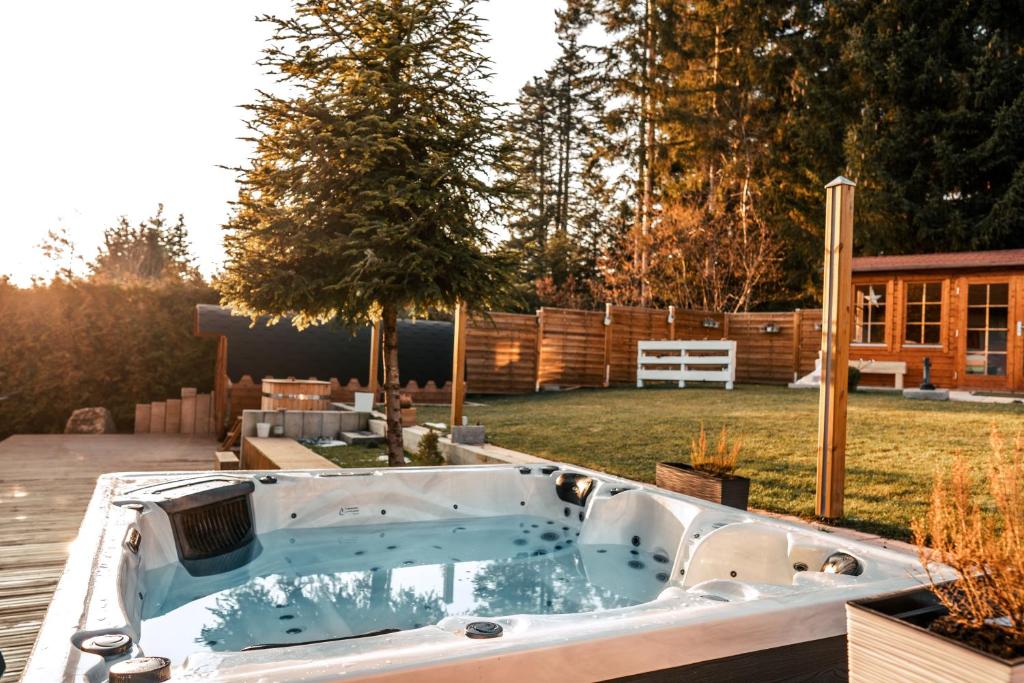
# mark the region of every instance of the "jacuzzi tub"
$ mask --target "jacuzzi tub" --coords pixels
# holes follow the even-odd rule
[[[842,667],[845,601],[913,586],[921,580],[920,565],[910,556],[571,466],[490,466],[303,472],[122,474],[102,476],[27,670],[25,681],[107,681],[115,664],[143,656],[168,658],[174,680],[267,681],[399,680],[436,681],[471,680],[605,680],[652,672],[675,675],[712,671],[707,666],[759,667],[764,661],[788,673]]]

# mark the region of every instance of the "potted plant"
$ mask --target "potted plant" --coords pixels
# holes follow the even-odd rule
[[[740,509],[746,510],[749,492],[749,479],[734,474],[742,445],[741,441],[736,440],[730,445],[726,426],[722,427],[715,449],[710,450],[703,422],[699,436],[691,441],[690,463],[674,462],[657,462],[656,467],[656,485],[666,489]]]
[[[895,594],[847,603],[850,680],[857,680],[1024,681],[1024,445],[1018,436],[1013,448],[1007,449],[997,430],[993,429],[992,455],[984,468],[988,497],[979,494],[973,465],[959,456],[948,475],[937,474],[928,514],[914,523],[914,537],[930,585]]]

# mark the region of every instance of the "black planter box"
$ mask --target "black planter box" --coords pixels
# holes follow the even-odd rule
[[[694,469],[690,464],[670,462],[657,462],[656,467],[656,485],[665,489],[743,510],[747,509],[750,479],[734,475],[716,475]]]

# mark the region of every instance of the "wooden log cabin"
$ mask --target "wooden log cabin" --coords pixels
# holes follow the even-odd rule
[[[853,309],[850,360],[901,361],[907,363],[906,387],[916,387],[921,381],[924,357],[932,359],[932,382],[940,387],[1003,392],[1024,390],[1024,249],[994,251],[853,258]],[[886,378],[864,376],[863,383],[882,384]]]

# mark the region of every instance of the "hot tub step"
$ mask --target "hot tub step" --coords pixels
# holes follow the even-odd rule
[[[347,445],[359,445],[368,446],[380,444],[384,442],[384,437],[369,431],[364,430],[362,431],[341,432],[341,438]]]

